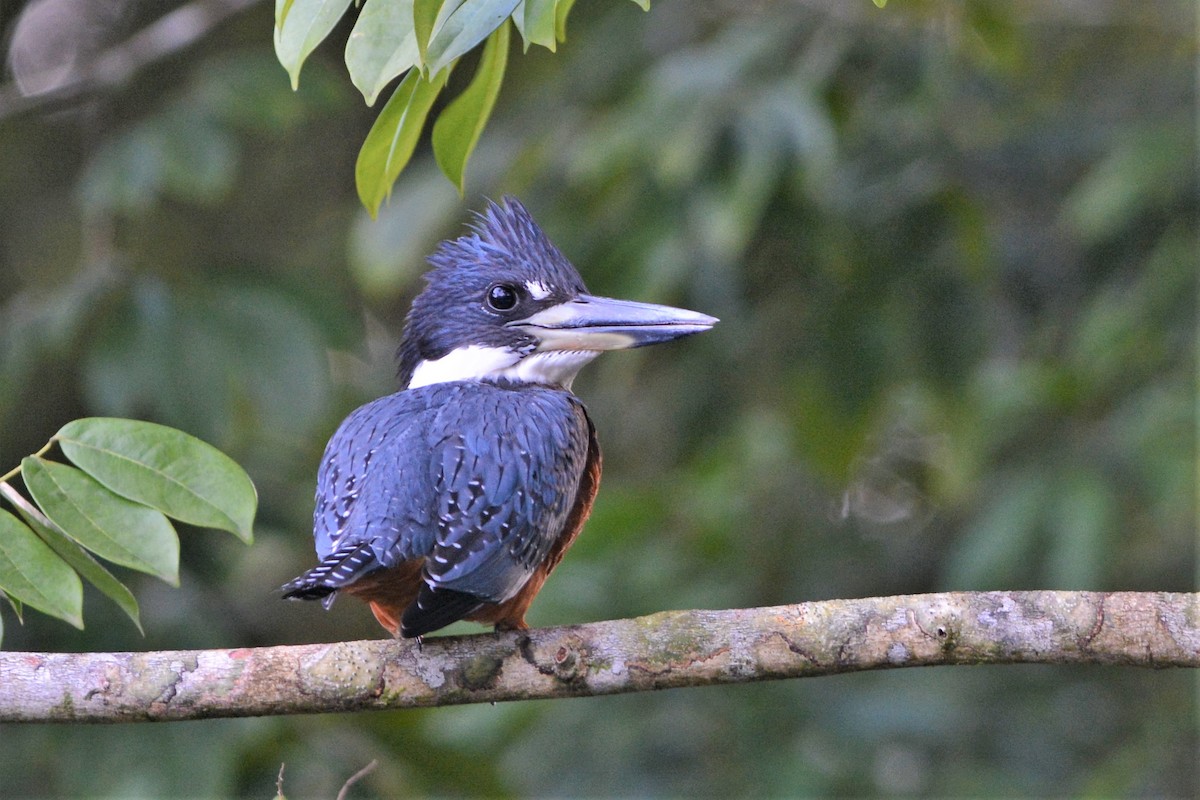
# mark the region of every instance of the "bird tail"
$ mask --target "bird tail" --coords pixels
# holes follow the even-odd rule
[[[351,543],[342,546],[326,557],[316,566],[280,587],[284,598],[307,600],[322,599],[326,609],[331,604],[337,591],[353,583],[365,574],[380,568],[374,552],[368,543]]]
[[[419,637],[462,619],[482,607],[486,601],[476,595],[444,588],[433,589],[427,584],[423,584],[415,600],[404,612],[401,619],[400,634],[405,638]]]

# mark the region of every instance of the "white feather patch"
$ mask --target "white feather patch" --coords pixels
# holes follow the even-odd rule
[[[423,360],[417,366],[407,388],[412,389],[439,383],[469,380],[477,380],[492,376],[516,364],[520,359],[520,355],[506,348],[471,345],[457,348],[441,358],[433,360]]]
[[[525,286],[530,295],[533,300],[538,301],[544,300],[552,294],[551,288],[539,281],[526,281]]]
[[[418,364],[408,385],[409,389],[446,382],[492,379],[505,379],[517,382],[544,384],[569,389],[580,369],[599,355],[599,351],[577,350],[559,350],[536,352],[524,357],[505,348],[470,345],[455,349],[440,359],[423,361]]]
[[[598,356],[599,351],[576,351],[553,350],[533,353],[509,368],[499,371],[496,376],[520,382],[546,384],[570,389],[572,382],[582,367]]]

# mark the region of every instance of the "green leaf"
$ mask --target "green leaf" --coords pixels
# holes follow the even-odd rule
[[[69,565],[80,575],[111,600],[130,617],[140,633],[144,633],[140,620],[139,606],[131,591],[80,546],[51,524],[47,524],[18,504],[17,510],[27,525]]]
[[[69,537],[101,557],[118,564],[154,575],[173,585],[178,586],[179,543],[177,535],[167,518],[159,511],[117,495],[83,472],[73,467],[31,456],[22,460],[22,475],[30,492],[47,517]]]
[[[414,0],[367,0],[348,39],[345,58],[352,82],[362,93],[368,105],[374,105],[380,91],[393,79],[421,61],[414,24]]]
[[[568,15],[574,4],[575,0],[559,0],[555,9],[555,33],[557,41],[562,42],[566,41],[566,26]]]
[[[545,47],[552,52],[556,51],[557,42],[556,35],[556,10],[559,0],[521,0],[511,16],[523,39],[524,45],[524,52],[528,52],[530,45],[535,44]]]
[[[633,0],[634,3],[641,7],[643,11],[649,11],[650,7],[650,0]]]
[[[290,75],[292,88],[297,89],[301,67],[306,58],[329,34],[345,12],[352,0],[276,0],[276,11],[274,41],[277,58]]]
[[[190,524],[230,531],[249,544],[252,540],[252,526],[257,504],[256,491],[248,476],[233,460],[207,443],[173,428],[142,421],[110,418],[86,418],[67,423],[54,437],[69,459],[112,492]]]
[[[438,17],[443,7],[443,0],[414,0],[413,7],[413,22],[416,42],[419,54],[419,63],[423,65],[426,63],[427,48]]]
[[[425,62],[431,75],[436,75],[446,66],[484,40],[511,15],[519,0],[467,0],[446,15],[446,9],[450,4],[444,6],[438,18],[445,17],[435,30],[426,50]]]
[[[490,116],[504,78],[510,41],[509,25],[505,21],[488,40],[472,82],[440,115],[433,128],[432,143],[435,159],[445,175],[463,194],[466,165]]]
[[[873,0],[875,5],[879,8],[883,8],[886,6],[887,0]]]
[[[394,182],[411,157],[432,104],[445,84],[450,70],[443,71],[427,81],[417,70],[412,70],[399,85],[373,125],[360,151],[356,166],[356,185],[360,199],[373,217],[377,215],[379,207],[390,194]]]
[[[77,574],[24,524],[10,513],[0,510],[0,589],[12,598],[82,629],[82,584]]]

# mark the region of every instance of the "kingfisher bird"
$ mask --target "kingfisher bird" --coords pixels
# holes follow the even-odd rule
[[[411,303],[398,353],[401,390],[360,407],[343,421],[326,447],[318,473],[313,531],[319,564],[283,586],[284,598],[322,599],[326,608],[342,592],[367,602],[379,623],[394,636],[417,638],[462,619],[495,625],[496,630],[526,629],[525,614],[536,594],[580,532],[592,508],[601,476],[601,455],[593,423],[570,387],[579,370],[602,352],[669,341],[710,329],[718,320],[708,315],[667,306],[589,295],[580,274],[543,233],[520,202],[507,196],[478,215],[468,234],[440,244],[429,260],[425,289]]]

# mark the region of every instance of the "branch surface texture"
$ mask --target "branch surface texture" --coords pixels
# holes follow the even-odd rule
[[[247,649],[129,653],[0,653],[0,721],[125,722],[353,711],[597,695],[919,666],[983,664],[1101,664],[1163,668],[1200,666],[1200,593],[1022,592],[950,593],[825,601],[740,610],[663,612],[639,618],[516,632],[426,639],[422,648],[413,641],[377,640]]]

